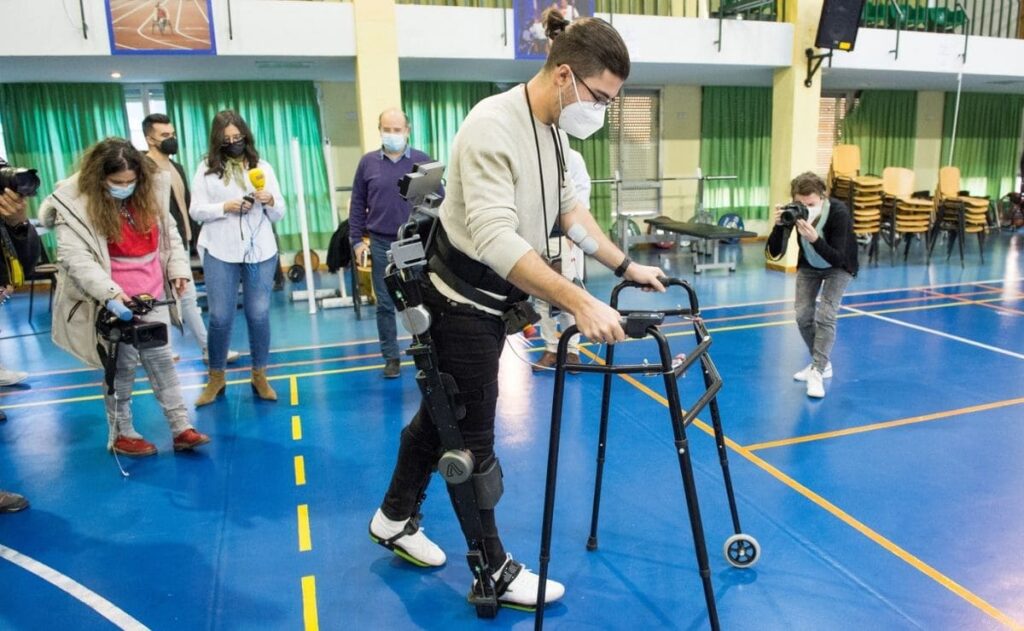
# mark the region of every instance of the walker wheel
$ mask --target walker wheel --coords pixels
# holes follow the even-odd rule
[[[727,560],[732,566],[743,569],[751,567],[759,560],[761,552],[759,543],[754,537],[741,533],[730,536],[725,542],[723,548],[723,552]]]

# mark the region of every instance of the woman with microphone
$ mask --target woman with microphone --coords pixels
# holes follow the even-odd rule
[[[189,214],[202,225],[197,247],[203,264],[209,312],[208,344],[209,354],[209,380],[195,404],[197,408],[212,402],[225,390],[225,369],[239,287],[241,281],[252,363],[252,389],[261,400],[276,401],[278,396],[268,382],[266,372],[270,345],[269,305],[278,253],[272,225],[283,217],[285,210],[277,179],[270,164],[260,159],[252,133],[243,118],[232,110],[224,110],[214,117],[210,133],[208,154],[195,173],[192,183],[192,197]]]

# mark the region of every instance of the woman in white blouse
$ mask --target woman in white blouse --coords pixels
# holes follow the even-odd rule
[[[285,210],[277,179],[270,164],[259,157],[251,131],[241,116],[229,109],[218,113],[212,121],[208,154],[192,179],[192,197],[189,214],[203,226],[198,240],[198,248],[203,265],[209,311],[209,380],[196,403],[197,407],[211,403],[225,389],[225,366],[237,299],[238,285],[242,283],[244,308],[249,337],[252,366],[252,389],[262,400],[277,401],[277,395],[268,383],[266,373],[270,345],[269,304],[278,252],[272,225],[283,217]]]

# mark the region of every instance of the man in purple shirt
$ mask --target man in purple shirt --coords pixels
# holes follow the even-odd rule
[[[384,378],[397,378],[400,373],[400,358],[394,305],[387,291],[384,278],[387,262],[387,253],[400,228],[410,217],[410,206],[399,194],[398,183],[401,178],[412,171],[415,164],[434,161],[425,153],[411,148],[408,141],[410,129],[406,115],[399,109],[389,109],[380,114],[379,123],[382,144],[381,148],[365,154],[359,162],[353,181],[349,221],[350,235],[355,261],[361,261],[368,247],[362,241],[364,234],[370,237],[369,254],[372,261],[372,280],[377,302],[376,319],[382,354],[385,360]]]

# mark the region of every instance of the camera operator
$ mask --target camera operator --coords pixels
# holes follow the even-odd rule
[[[58,245],[58,281],[53,316],[52,335],[55,343],[92,367],[104,367],[98,346],[103,346],[97,330],[98,306],[113,299],[129,305],[134,295],[175,298],[184,294],[190,274],[185,251],[169,211],[170,185],[166,175],[158,173],[152,162],[122,138],[107,138],[87,150],[79,171],[63,184],[44,202],[42,213],[55,227]],[[141,361],[171,429],[174,451],[190,450],[209,441],[209,437],[195,430],[189,420],[169,345],[140,349],[121,342],[117,359],[113,396],[104,388],[108,430],[108,451],[133,456],[155,455],[157,448],[138,433],[133,424],[131,397],[137,364]],[[146,322],[181,325],[176,304],[173,309],[161,305],[142,318]]]
[[[858,271],[858,249],[850,211],[845,202],[826,196],[826,186],[823,180],[812,172],[806,172],[791,180],[792,205],[775,207],[773,216],[775,223],[766,246],[766,253],[771,259],[783,256],[793,228],[798,232],[799,254],[795,298],[796,323],[812,357],[812,363],[793,375],[794,380],[806,382],[807,396],[817,398],[825,397],[824,380],[833,376],[830,354],[835,341],[837,315],[845,288]],[[806,218],[798,217],[806,211]],[[815,304],[820,292],[820,303]]]
[[[619,276],[663,292],[658,268],[633,264],[602,232],[588,210],[577,202],[575,189],[564,164],[569,134],[585,139],[603,126],[606,109],[630,73],[629,54],[619,34],[605,21],[584,17],[569,24],[556,9],[545,13],[546,33],[554,40],[545,65],[528,83],[479,102],[467,116],[455,137],[438,235],[438,256],[447,266],[442,271],[433,264],[422,297],[433,317],[430,332],[441,371],[453,377],[466,410],[458,425],[465,447],[473,453],[476,473],[495,474],[494,437],[499,361],[507,329],[524,323],[514,316],[526,293],[545,300],[574,315],[581,333],[593,341],[612,343],[625,339],[618,312],[569,281],[549,266],[558,252],[551,251],[547,239],[557,218],[566,234],[577,234],[582,247]],[[420,566],[443,566],[447,556],[419,527],[418,507],[440,455],[440,438],[425,402],[402,433],[398,459],[388,491],[369,528],[372,539]],[[483,527],[483,553],[494,578],[498,601],[508,606],[535,607],[539,577],[512,559],[500,540],[493,509],[480,508],[479,519]],[[546,602],[556,601],[565,593],[562,584],[547,581]],[[479,280],[475,286],[459,277],[469,269]],[[492,495],[486,502],[492,506],[498,499]]]
[[[4,302],[13,290],[16,275],[10,262],[16,260],[26,275],[31,272],[40,254],[40,241],[35,229],[28,221],[25,200],[21,195],[7,187],[0,187],[0,229],[3,233],[0,237],[0,247],[3,251],[0,257],[0,305]],[[29,503],[23,496],[8,491],[0,490],[0,513],[8,513],[20,511],[28,507]],[[8,370],[0,367],[0,385],[10,385],[22,382],[28,376],[24,372]],[[0,157],[0,168],[9,167],[4,159]],[[6,420],[6,416],[0,410],[0,421]]]

